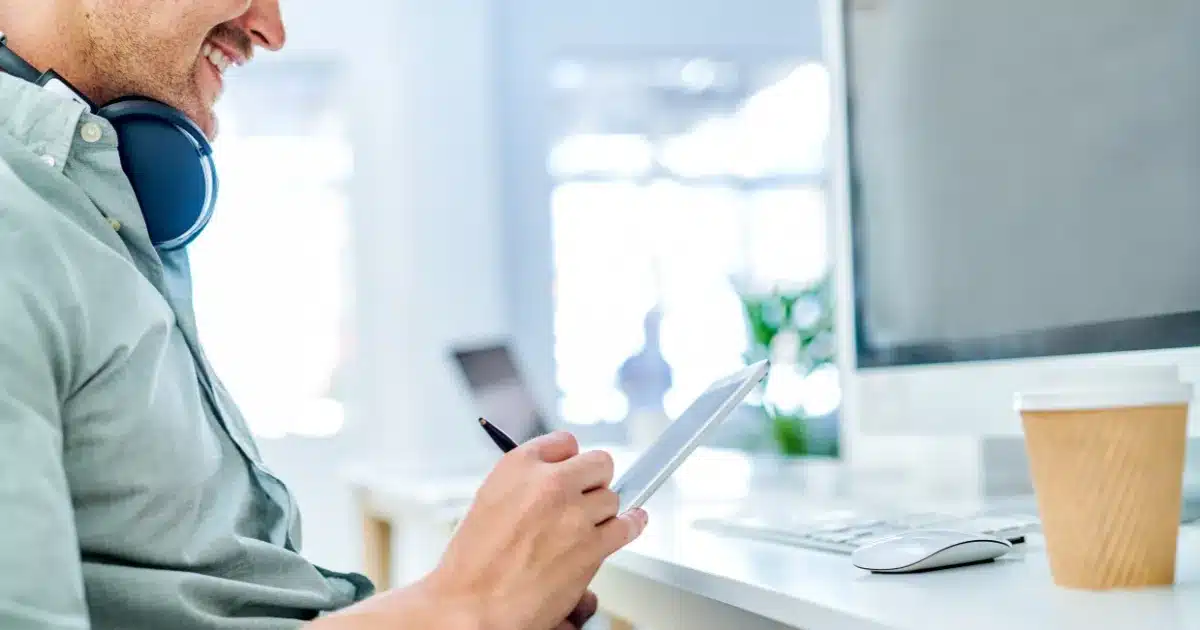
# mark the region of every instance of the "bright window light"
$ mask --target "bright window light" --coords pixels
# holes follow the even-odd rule
[[[649,65],[673,72],[673,82],[645,84],[645,68],[630,68],[627,85],[612,94],[630,94],[628,101],[611,103],[614,127],[638,129],[638,112],[643,126],[637,134],[564,134],[547,156],[555,184],[551,198],[555,305],[555,356],[562,418],[571,423],[619,422],[629,411],[617,383],[620,365],[643,347],[643,319],[652,308],[661,311],[661,350],[672,371],[673,385],[664,398],[665,413],[674,418],[714,380],[743,366],[747,342],[746,323],[737,291],[808,286],[826,275],[830,263],[825,192],[817,176],[824,170],[824,145],[828,127],[828,77],[823,67],[812,64],[794,66],[777,81],[731,105],[718,105],[700,115],[683,101],[656,98],[655,90],[686,83],[697,96],[712,82],[717,62],[702,59]],[[755,392],[753,399],[789,411],[830,412],[841,403],[836,370],[805,376],[799,368],[782,367],[765,392]],[[572,105],[592,126],[605,127],[605,104],[581,89],[574,98],[590,100]],[[620,77],[614,69],[572,62],[572,73]]]
[[[813,284],[827,273],[830,262],[827,216],[824,190],[812,188],[793,188],[761,191],[751,195],[746,210],[749,266],[750,273],[764,285],[760,289],[770,290],[771,286],[804,288]]]
[[[841,405],[842,394],[837,367],[833,365],[828,364],[813,371],[805,380],[801,390],[804,410],[812,416],[819,417],[832,413]]]
[[[699,123],[694,129],[666,140],[660,151],[659,160],[666,168],[682,177],[693,178],[728,175],[734,173],[733,164],[738,154],[746,151],[741,145],[744,141],[739,132],[736,120],[725,116],[715,116]]]
[[[778,82],[749,97],[735,112],[727,115],[715,115],[700,122],[687,131],[669,138],[660,149],[659,160],[665,167],[683,177],[697,177],[731,175],[752,179],[772,176],[820,173],[824,169],[826,140],[829,132],[830,88],[828,72],[819,64],[806,64],[798,67]]]
[[[200,334],[218,375],[233,394],[253,433],[267,439],[287,436],[328,437],[340,431],[345,420],[335,380],[344,350],[346,311],[350,299],[346,257],[348,235],[347,200],[342,187],[353,167],[349,142],[336,124],[300,125],[284,136],[276,132],[258,135],[238,123],[245,111],[236,107],[272,107],[272,116],[287,117],[287,102],[234,99],[235,108],[222,110],[223,130],[213,149],[222,184],[217,209],[207,229],[189,249],[193,274],[195,306]]]
[[[757,177],[782,174],[817,173],[824,169],[825,149],[830,123],[830,80],[827,70],[819,64],[805,64],[798,67],[781,80],[748,98],[736,117],[742,151],[736,155],[735,171],[746,177]]]
[[[653,164],[653,153],[651,145],[644,136],[632,134],[575,134],[562,139],[551,151],[549,158],[549,169],[552,174],[559,176],[594,174],[629,177],[647,173]]]

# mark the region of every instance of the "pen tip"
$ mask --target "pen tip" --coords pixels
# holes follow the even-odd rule
[[[488,424],[486,420],[486,419],[482,418],[482,417],[478,419],[479,424],[483,426],[485,426]]]

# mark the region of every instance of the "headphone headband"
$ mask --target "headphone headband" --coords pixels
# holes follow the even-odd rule
[[[50,70],[43,72],[39,71],[7,46],[7,36],[0,31],[0,70],[16,77],[72,99],[88,107],[90,111],[95,112],[95,104],[54,71]]]
[[[0,30],[0,70],[29,82],[35,83],[39,83],[41,77],[41,73],[22,58],[14,53],[7,46],[7,36]]]

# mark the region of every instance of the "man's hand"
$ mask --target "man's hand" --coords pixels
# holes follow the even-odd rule
[[[457,599],[477,602],[486,628],[502,630],[547,630],[577,627],[595,612],[595,597],[584,592],[605,558],[638,537],[646,524],[646,514],[638,509],[618,517],[619,497],[609,488],[613,475],[613,459],[605,452],[580,453],[573,436],[560,432],[534,439],[506,455],[486,480],[448,548],[438,569],[429,578],[432,587]]]
[[[580,453],[574,437],[560,432],[534,439],[505,455],[485,481],[435,571],[413,586],[386,592],[311,625],[312,630],[357,630],[412,627],[445,630],[578,630],[597,612],[597,598],[585,589],[607,557],[638,537],[648,521],[642,509],[618,515],[619,499],[609,487],[613,476],[613,461],[606,452]]]

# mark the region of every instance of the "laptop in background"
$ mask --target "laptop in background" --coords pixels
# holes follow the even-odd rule
[[[525,377],[516,362],[513,351],[508,343],[499,342],[471,347],[452,348],[452,354],[469,391],[481,415],[519,443],[550,432],[548,419],[536,401]]]

